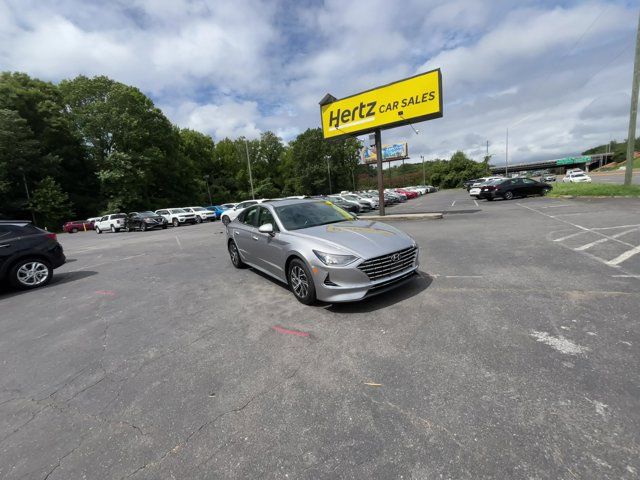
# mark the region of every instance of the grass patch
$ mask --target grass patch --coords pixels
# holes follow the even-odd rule
[[[596,170],[600,172],[609,171],[614,171],[626,166],[626,161],[622,161],[622,162],[615,164],[609,164],[598,169]],[[633,161],[633,169],[640,169],[640,158],[635,158]]]
[[[563,195],[584,196],[619,196],[640,197],[640,185],[632,185],[628,186],[622,185],[600,184],[592,183],[557,183],[549,193],[549,196],[555,197]]]

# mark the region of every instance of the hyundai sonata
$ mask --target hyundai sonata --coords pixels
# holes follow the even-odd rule
[[[395,287],[412,277],[418,268],[418,248],[415,241],[407,234],[387,224],[359,219],[328,201],[318,200],[280,200],[266,202],[246,208],[227,227],[227,245],[233,266],[240,268],[247,264],[289,285],[295,297],[304,304],[312,304],[316,299],[328,302],[342,302],[359,300]]]

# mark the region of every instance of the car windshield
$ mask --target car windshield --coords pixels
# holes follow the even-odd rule
[[[195,211],[203,211],[206,209],[202,207],[192,207],[192,210]]]
[[[138,216],[145,218],[158,216],[153,212],[149,211],[145,211],[138,214]]]
[[[119,219],[126,218],[126,215],[124,214],[115,214],[110,218],[115,219]]]
[[[224,204],[220,207],[223,209],[229,209],[234,207],[236,205],[234,204]]]
[[[572,176],[577,177],[581,177],[586,175],[583,173],[573,173]]]
[[[282,223],[287,230],[295,230],[313,227],[317,226],[353,220],[353,218],[350,214],[328,201],[320,202],[307,202],[275,207],[276,212]]]
[[[180,208],[175,208],[177,209],[171,209],[170,212],[173,213],[187,213],[186,211]]]

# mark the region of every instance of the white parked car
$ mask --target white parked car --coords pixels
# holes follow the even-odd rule
[[[208,210],[203,207],[195,206],[197,207],[183,207],[182,209],[189,213],[193,213],[196,215],[195,219],[196,223],[200,223],[204,221],[215,221],[216,217],[215,212]]]
[[[340,197],[345,200],[358,203],[365,209],[377,209],[379,206],[379,201],[373,198],[360,196],[361,195],[350,193],[342,194],[341,193]]]
[[[568,172],[566,176],[562,179],[563,183],[589,183],[593,180],[582,171],[575,171],[571,172]]]
[[[221,219],[224,225],[228,225],[232,221],[239,215],[241,211],[250,206],[257,204],[262,203],[268,199],[260,199],[258,200],[249,200],[238,203],[234,207],[223,212],[221,216]]]
[[[110,231],[113,233],[118,232],[125,228],[126,214],[120,213],[112,214],[106,215],[100,218],[94,222],[94,229],[98,235],[105,231]]]
[[[471,185],[471,189],[469,191],[472,196],[477,195],[475,194],[471,194],[471,190],[475,187],[479,187],[483,184],[490,181],[498,180],[502,180],[505,178],[501,176],[494,176],[492,177],[484,177],[480,178],[475,182]]]
[[[195,213],[188,212],[181,208],[169,208],[165,209],[155,210],[156,214],[161,216],[167,220],[172,226],[177,227],[184,224],[190,223],[192,224],[197,222]]]

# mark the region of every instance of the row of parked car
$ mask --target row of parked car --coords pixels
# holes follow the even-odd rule
[[[227,225],[236,218],[245,208],[268,201],[294,199],[303,199],[310,198],[323,199],[331,202],[335,205],[351,213],[357,214],[379,209],[379,195],[377,190],[367,190],[354,192],[344,191],[339,194],[331,195],[323,195],[311,197],[305,196],[292,196],[283,198],[271,199],[263,199],[249,200],[235,204],[227,204],[223,207],[231,207],[221,213],[220,217],[223,223]],[[409,199],[417,198],[418,196],[437,191],[437,187],[420,185],[405,188],[387,189],[384,192],[384,200],[385,206],[406,202]]]

